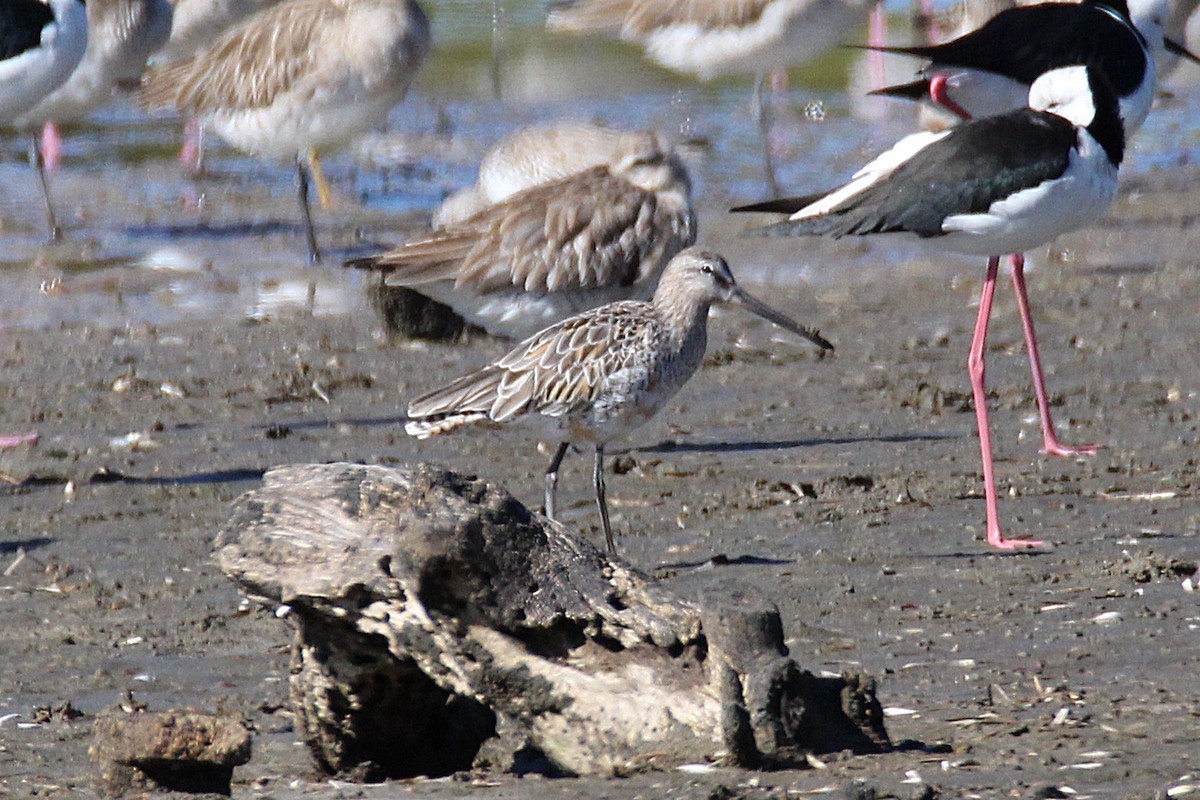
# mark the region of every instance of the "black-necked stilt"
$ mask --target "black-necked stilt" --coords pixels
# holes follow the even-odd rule
[[[566,154],[559,149],[559,137],[527,136],[514,140],[525,149],[480,172],[486,194],[503,198],[426,236],[379,255],[348,261],[347,266],[383,271],[388,284],[406,286],[447,305],[469,321],[489,331],[518,339],[571,315],[606,302],[649,296],[669,259],[696,240],[696,219],[687,169],[675,151],[653,132],[618,132],[590,127],[577,129],[581,137]],[[579,164],[579,150],[603,159],[593,166],[583,165],[564,177],[542,182],[511,194],[504,194],[528,179],[528,172],[545,172],[549,178],[567,163]]]
[[[303,213],[310,261],[320,260],[308,199],[310,170],[316,168],[316,150],[346,143],[383,122],[389,112],[403,98],[430,49],[429,21],[415,0],[291,0],[261,11],[228,31],[205,50],[183,61],[149,70],[143,83],[142,102],[149,109],[172,108],[203,120],[232,145],[256,155],[295,158],[300,204]],[[317,174],[319,188],[325,184]]]
[[[1115,193],[1125,139],[1116,96],[1095,67],[1076,66],[1052,70],[1034,81],[1029,93],[1029,107],[965,122],[947,131],[910,135],[859,171],[848,184],[830,193],[801,199],[770,201],[734,210],[788,212],[790,218],[765,230],[782,235],[863,235],[903,232],[955,252],[990,256],[968,363],[980,435],[987,505],[987,541],[998,549],[1040,545],[1039,541],[1004,538],[998,520],[984,381],[984,348],[1000,254],[1019,253],[1046,242],[1061,233],[1094,223],[1105,213]],[[1061,455],[1092,452],[1094,447],[1062,447],[1054,436],[1026,294],[1022,256],[1013,256],[1012,268],[1043,425],[1045,450]]]
[[[16,118],[13,126],[31,132],[31,160],[46,170],[54,170],[61,160],[62,142],[57,123],[77,122],[112,100],[119,87],[136,85],[151,54],[166,42],[171,28],[172,8],[168,0],[89,0],[87,7],[87,45],[82,59],[66,81],[33,107]],[[53,207],[48,193],[45,199],[47,210]],[[39,131],[43,134],[40,149],[36,136]]]
[[[999,113],[1025,106],[1031,83],[1039,76],[1055,68],[1078,64],[1094,66],[1107,80],[1120,102],[1121,117],[1128,135],[1138,129],[1149,112],[1156,83],[1156,60],[1166,50],[1200,63],[1200,59],[1163,35],[1169,9],[1164,0],[1085,0],[1081,2],[1049,2],[1003,10],[978,29],[950,41],[936,45],[877,49],[929,59],[916,82],[881,89],[874,93],[918,100],[929,98],[963,118]]]
[[[802,326],[750,296],[738,286],[724,259],[713,253],[688,248],[669,262],[651,301],[620,301],[589,310],[538,332],[492,364],[413,400],[408,407],[407,433],[422,439],[475,423],[507,423],[528,415],[539,419],[548,435],[561,442],[545,474],[545,512],[554,519],[557,471],[572,439],[595,445],[594,484],[608,550],[616,553],[606,502],[602,459],[606,443],[639,428],[658,412],[697,371],[705,354],[707,320],[713,303],[733,301],[828,350],[833,347],[815,331]]]
[[[87,14],[82,0],[6,0],[0,7],[0,126],[13,126],[23,114],[29,111],[64,83],[83,58],[87,43]],[[46,212],[52,239],[58,238],[58,231],[52,210],[49,205],[43,166],[35,154],[34,162],[47,200]]]

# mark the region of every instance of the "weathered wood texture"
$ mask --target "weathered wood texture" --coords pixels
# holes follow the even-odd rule
[[[889,746],[871,678],[818,678],[788,659],[777,609],[765,601],[734,597],[706,598],[703,608],[678,598],[651,579],[530,511],[498,487],[428,465],[399,469],[347,464],[281,466],[266,473],[263,487],[241,497],[217,541],[216,562],[254,598],[289,606],[296,631],[291,688],[300,730],[321,769],[369,778],[447,773],[481,764],[507,769],[539,768],[578,774],[615,774],[652,764],[667,765],[714,758],[745,765],[803,762],[805,751],[879,751]]]

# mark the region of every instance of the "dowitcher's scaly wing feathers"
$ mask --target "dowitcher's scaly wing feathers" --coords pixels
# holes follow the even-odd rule
[[[531,411],[556,418],[587,408],[599,395],[610,377],[629,367],[638,354],[647,352],[646,342],[657,334],[657,324],[647,303],[628,301],[609,305],[569,318],[532,336],[495,363],[411,402],[406,432],[421,439],[484,419],[501,424]]]

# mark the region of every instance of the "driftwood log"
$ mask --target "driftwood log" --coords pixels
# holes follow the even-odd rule
[[[321,769],[367,779],[446,774],[474,766],[578,774],[618,774],[648,766],[715,760],[744,766],[802,764],[808,752],[877,752],[890,747],[870,677],[817,677],[788,658],[778,609],[766,601],[723,595],[696,605],[675,596],[648,577],[528,509],[494,485],[428,465],[399,469],[349,464],[279,466],[266,474],[263,487],[242,496],[217,540],[216,562],[253,598],[291,608],[286,617],[295,628],[291,692],[300,732]]]

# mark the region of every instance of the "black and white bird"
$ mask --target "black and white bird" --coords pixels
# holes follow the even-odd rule
[[[23,114],[35,107],[65,82],[82,60],[87,44],[87,22],[85,6],[81,0],[5,0],[0,5],[0,127],[12,127]],[[52,238],[56,238],[57,230],[49,204],[46,208]],[[37,162],[44,192],[45,176]]]
[[[1007,549],[1040,545],[1028,539],[1004,539],[998,520],[984,384],[984,347],[1000,256],[1037,247],[1060,234],[1092,224],[1103,216],[1115,195],[1118,168],[1124,156],[1125,137],[1116,95],[1096,67],[1073,66],[1053,70],[1033,81],[1026,108],[965,122],[946,131],[912,134],[860,170],[847,184],[827,194],[765,202],[733,210],[790,213],[789,219],[764,229],[772,235],[843,235],[906,234],[953,252],[990,256],[968,365],[973,389],[982,454],[987,506],[987,541],[995,547]],[[1041,374],[1025,289],[1022,258],[1013,256],[1013,274],[1035,377]],[[1063,454],[1094,451],[1094,447],[1066,448],[1048,440]],[[1039,381],[1039,408],[1048,411]]]
[[[1081,64],[1095,67],[1106,78],[1119,100],[1121,115],[1127,135],[1137,131],[1149,112],[1156,84],[1156,62],[1166,50],[1200,64],[1200,59],[1163,34],[1170,11],[1167,0],[1088,0],[1079,2],[1048,2],[1003,10],[977,30],[935,46],[871,48],[930,60],[913,83],[883,88],[872,93],[921,101],[929,99],[964,118],[1000,113],[1025,106],[1032,81],[1042,74],[1060,67]]]
[[[0,6],[0,125],[8,126],[19,116],[35,106],[65,81],[82,59],[87,44],[87,25],[85,5],[79,0],[6,0]]]

